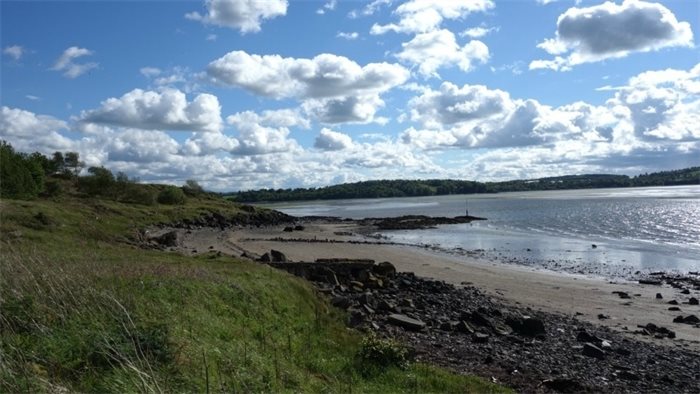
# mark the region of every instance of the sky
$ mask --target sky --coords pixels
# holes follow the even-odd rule
[[[700,26],[700,2],[684,0],[657,1],[517,0],[300,1],[287,0],[125,1],[1,1],[0,138],[23,152],[77,151],[87,166],[101,166],[147,182],[181,184],[192,178],[213,192],[272,188],[311,187],[373,179],[460,179],[492,181],[587,173],[638,174],[700,165],[700,56],[696,36]]]

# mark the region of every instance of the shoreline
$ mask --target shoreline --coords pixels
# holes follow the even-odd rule
[[[455,255],[422,246],[380,242],[374,238],[368,238],[369,229],[356,221],[334,221],[326,219],[302,223],[298,230],[284,232],[286,225],[255,227],[242,227],[226,230],[204,228],[183,232],[180,247],[170,249],[187,254],[197,254],[212,251],[238,256],[244,255],[254,259],[274,249],[283,253],[289,261],[312,262],[318,259],[370,259],[378,262],[389,261],[401,272],[411,272],[420,277],[435,279],[459,286],[467,285],[476,287],[485,293],[506,303],[548,312],[566,315],[598,326],[607,327],[632,338],[671,347],[700,351],[700,329],[693,325],[672,323],[679,314],[700,315],[700,306],[686,304],[691,297],[700,298],[699,289],[688,289],[689,294],[683,294],[681,289],[666,285],[641,284],[625,280],[608,280],[494,261],[469,251]],[[639,327],[650,323],[676,331],[676,339],[659,339],[649,336],[634,334]],[[671,300],[677,300],[679,311],[669,310]],[[663,299],[656,299],[658,292]]]

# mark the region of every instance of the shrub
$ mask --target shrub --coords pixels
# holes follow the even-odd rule
[[[191,179],[186,181],[185,185],[182,186],[182,190],[184,191],[186,195],[191,196],[197,196],[205,193],[205,192],[202,186],[198,184],[198,182],[194,180]]]
[[[45,183],[45,186],[44,195],[48,197],[54,197],[59,196],[63,193],[63,189],[62,184],[55,180],[50,180]]]
[[[183,191],[179,188],[172,186],[168,186],[161,191],[158,195],[157,199],[158,203],[162,204],[171,205],[180,205],[185,203],[185,195]]]
[[[148,187],[144,185],[134,184],[125,184],[124,187],[123,194],[120,199],[121,202],[138,204],[145,205],[154,205],[156,202],[156,195],[155,191]]]
[[[356,359],[358,369],[362,375],[366,376],[376,374],[392,367],[396,367],[400,369],[404,369],[408,367],[408,349],[395,341],[379,338],[375,333],[371,333],[363,338],[360,349],[357,354]]]

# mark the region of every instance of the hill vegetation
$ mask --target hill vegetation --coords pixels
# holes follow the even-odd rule
[[[408,353],[400,344],[372,337],[345,328],[346,313],[330,306],[307,282],[267,266],[212,252],[193,257],[139,248],[136,235],[149,226],[218,213],[227,217],[251,215],[262,217],[269,211],[239,205],[203,191],[193,180],[183,187],[144,185],[102,168],[90,168],[87,176],[77,177],[81,164],[76,153],[68,164],[64,153],[51,158],[17,153],[7,144],[2,144],[2,197],[0,207],[0,392],[457,392],[506,390],[476,378],[460,376],[431,366],[409,362]]]
[[[482,182],[455,180],[381,180],[350,183],[318,188],[272,189],[265,189],[225,194],[228,198],[240,202],[266,202],[366,198],[382,198],[484,193],[492,193],[522,191],[555,190],[624,187],[660,186],[700,184],[700,166],[678,170],[660,172],[635,176],[598,174],[562,176],[527,180],[517,180],[501,182]]]

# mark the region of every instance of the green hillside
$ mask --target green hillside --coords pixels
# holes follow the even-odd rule
[[[459,376],[431,366],[404,363],[404,353],[399,345],[377,340],[363,340],[363,334],[346,328],[344,313],[332,307],[309,283],[267,266],[211,253],[193,257],[139,248],[136,244],[140,231],[147,225],[219,213],[225,216],[266,218],[272,211],[252,209],[207,194],[189,195],[180,204],[140,204],[121,202],[114,196],[89,196],[78,188],[79,179],[48,177],[61,192],[55,196],[24,200],[2,199],[0,205],[0,392],[437,392],[500,391],[504,389],[473,377]],[[159,186],[132,184],[135,189],[163,189]]]

